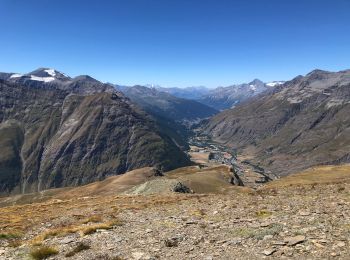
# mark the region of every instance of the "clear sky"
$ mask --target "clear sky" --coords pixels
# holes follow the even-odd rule
[[[350,69],[350,0],[152,0],[0,0],[0,71],[25,73],[40,67],[51,67],[71,75],[88,74],[102,81],[128,85],[152,83],[164,86],[177,86],[181,87],[203,85],[211,87],[246,82],[256,78],[266,81],[291,79],[297,75],[306,73],[316,68],[334,71],[346,69]]]

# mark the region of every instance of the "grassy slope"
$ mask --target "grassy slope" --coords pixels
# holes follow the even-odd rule
[[[34,193],[24,194],[7,197],[0,198],[0,207],[2,206],[23,204],[37,202],[43,202],[47,201],[51,199],[69,199],[87,196],[101,196],[114,195],[119,194],[128,189],[136,185],[146,182],[154,177],[154,172],[153,168],[149,167],[134,170],[126,173],[122,175],[112,176],[104,180],[91,183],[83,186],[75,187],[70,187],[51,189],[42,191],[38,193]]]
[[[84,218],[97,215],[106,221],[111,220],[120,210],[129,209],[133,210],[171,203],[179,203],[183,200],[195,198],[202,195],[176,194],[163,194],[144,196],[117,195],[119,191],[125,188],[142,183],[153,178],[153,174],[150,168],[145,168],[130,172],[123,176],[110,178],[104,181],[76,188],[67,188],[50,190],[36,194],[30,198],[26,195],[22,197],[22,201],[18,200],[17,202],[28,202],[28,204],[7,206],[0,207],[0,230],[5,233],[18,232],[25,232],[36,226],[40,226],[43,221],[52,221],[64,215],[69,221],[64,225],[76,227],[82,225]],[[262,190],[269,190],[273,189],[283,191],[286,187],[290,189],[308,186],[315,184],[324,185],[335,184],[350,183],[350,164],[342,166],[327,166],[317,167],[268,183]],[[228,187],[226,181],[228,170],[224,165],[200,170],[196,167],[185,167],[167,173],[168,178],[182,180],[198,193],[220,193]],[[255,193],[249,189],[230,186],[230,196],[241,196],[240,199],[250,199]],[[9,198],[1,198],[2,202],[9,201]],[[29,216],[32,221],[27,221]],[[214,194],[210,196],[222,196]]]
[[[266,184],[262,189],[277,188],[281,188],[289,186],[299,186],[310,185],[325,184],[346,183],[350,183],[350,166],[348,163],[347,165],[333,166],[321,166],[313,167],[299,173],[293,174],[274,181]]]

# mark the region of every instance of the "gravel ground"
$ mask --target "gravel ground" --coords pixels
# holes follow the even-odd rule
[[[99,229],[94,233],[82,236],[78,233],[52,237],[44,240],[43,244],[57,249],[59,253],[48,259],[261,259],[265,258],[306,259],[349,259],[350,253],[350,219],[349,215],[350,197],[350,184],[332,184],[301,187],[289,187],[278,190],[274,189],[249,193],[236,191],[229,194],[195,196],[190,194],[186,200],[169,204],[165,203],[140,209],[130,209],[119,212],[118,218],[124,223],[109,230]],[[33,246],[29,245],[29,235],[24,244],[16,248],[9,247],[6,241],[1,241],[0,252],[0,259],[30,259],[28,255]],[[82,243],[88,247],[69,258],[64,256]],[[34,228],[31,235],[39,233],[38,228]],[[51,223],[42,223],[46,228]]]

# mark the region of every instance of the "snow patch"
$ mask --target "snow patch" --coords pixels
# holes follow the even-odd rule
[[[47,70],[43,70],[53,77],[57,76],[56,75],[56,71],[53,69],[45,69]]]
[[[21,74],[14,74],[9,77],[11,78],[18,78],[24,76]]]
[[[256,91],[256,86],[254,85],[249,85],[251,90]]]
[[[53,77],[39,77],[31,75],[31,78],[30,79],[35,81],[50,82],[56,79]]]
[[[267,86],[272,87],[273,87],[284,84],[284,82],[269,82],[271,83],[266,83]]]

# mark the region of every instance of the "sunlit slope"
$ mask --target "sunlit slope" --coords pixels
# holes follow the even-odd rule
[[[313,167],[299,173],[293,174],[271,182],[267,183],[262,189],[273,188],[280,188],[290,186],[301,186],[308,185],[327,184],[350,183],[350,164],[335,166],[321,166]]]

